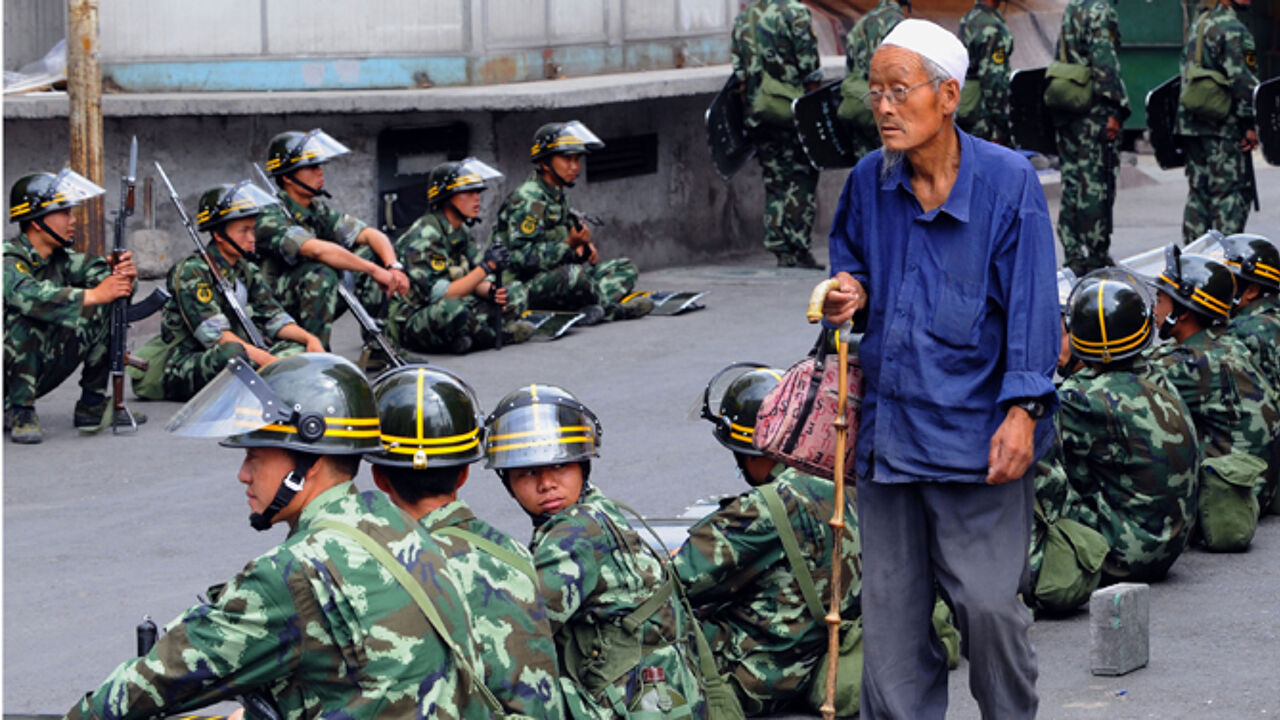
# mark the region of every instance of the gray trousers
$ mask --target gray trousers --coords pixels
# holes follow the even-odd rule
[[[998,486],[963,483],[859,483],[857,502],[863,557],[862,608],[864,635],[864,662],[861,712],[864,720],[944,718],[947,704],[948,672],[945,653],[930,621],[935,595],[935,579],[952,603],[969,666],[969,686],[985,718],[1011,719],[1035,717],[1038,705],[1034,684],[1038,673],[1035,653],[1027,636],[1033,617],[1016,595],[1029,584],[1028,550],[1033,516],[1034,483],[1030,473],[1022,479]]]

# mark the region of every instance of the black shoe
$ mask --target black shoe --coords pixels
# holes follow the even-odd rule
[[[77,401],[74,410],[73,424],[77,428],[84,428],[95,427],[103,425],[108,406],[107,400],[102,396],[93,401],[87,403],[83,400]]]
[[[43,436],[38,417],[33,407],[21,406],[16,406],[11,409],[11,417],[10,436],[13,442],[21,444],[38,444],[42,442]]]
[[[578,312],[583,315],[583,318],[577,322],[577,326],[590,326],[598,324],[604,320],[605,316],[605,311],[599,304],[589,304],[578,309]]]
[[[817,261],[811,251],[807,249],[794,255],[794,266],[798,268],[818,270],[825,270],[825,265]]]
[[[473,342],[472,338],[469,336],[460,336],[450,343],[448,350],[452,353],[461,355],[466,353],[471,349]]]
[[[776,252],[777,260],[777,267],[796,267],[796,259],[792,254],[784,252]]]

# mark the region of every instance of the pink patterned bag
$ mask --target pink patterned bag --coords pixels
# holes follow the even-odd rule
[[[828,354],[832,331],[824,329],[809,356],[791,366],[778,386],[765,397],[758,413],[753,443],[765,456],[807,473],[830,480],[834,475],[836,432],[832,424],[837,408],[838,363],[834,353]],[[862,371],[856,356],[856,346],[851,346],[848,373],[849,395],[847,405],[848,436],[846,442],[845,479],[851,482],[855,480],[854,458],[863,387]]]

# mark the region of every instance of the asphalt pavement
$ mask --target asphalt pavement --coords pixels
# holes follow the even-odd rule
[[[134,627],[146,613],[163,624],[191,605],[208,586],[223,581],[285,536],[282,527],[262,534],[249,529],[244,491],[235,478],[241,454],[210,442],[169,436],[162,428],[179,404],[130,402],[151,417],[135,436],[78,436],[70,421],[78,387],[70,381],[37,404],[47,437],[38,447],[4,443],[3,712],[8,713],[62,713],[134,651]],[[742,491],[730,454],[714,441],[708,424],[689,417],[708,378],[730,361],[753,360],[784,368],[807,352],[817,333],[804,319],[805,300],[824,273],[775,268],[764,252],[711,265],[643,272],[640,287],[657,290],[708,290],[706,309],[676,317],[653,317],[573,331],[560,340],[430,360],[461,374],[475,386],[486,409],[512,389],[530,382],[562,384],[598,413],[604,428],[601,456],[593,465],[592,482],[649,516],[674,516],[700,497]],[[1036,621],[1032,633],[1040,664],[1041,718],[1264,718],[1280,716],[1280,517],[1264,518],[1249,553],[1217,556],[1190,549],[1174,566],[1168,580],[1151,588],[1151,660],[1148,667],[1116,679],[1089,674],[1088,616]],[[1126,170],[1116,208],[1113,256],[1122,257],[1178,238],[1185,187],[1180,171],[1158,171],[1148,155]],[[481,516],[523,540],[531,535],[528,521],[491,472],[476,466],[462,493]],[[1264,210],[1251,218],[1249,229],[1280,240],[1280,171],[1255,159]],[[951,718],[978,718],[963,666],[951,674]],[[358,353],[355,321],[344,315],[335,328],[334,350],[353,359]],[[134,347],[159,327],[154,317],[135,329]],[[825,232],[818,230],[817,253],[825,257]],[[373,489],[367,469],[356,484]],[[1057,213],[1053,185],[1045,188]]]

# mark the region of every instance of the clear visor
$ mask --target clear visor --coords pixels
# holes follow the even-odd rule
[[[1130,257],[1121,261],[1121,265],[1135,273],[1142,278],[1153,280],[1161,275],[1166,266],[1165,253],[1165,247],[1153,249]]]
[[[748,362],[740,362],[724,367],[714,375],[704,390],[696,397],[686,413],[686,418],[691,421],[706,420],[717,422],[721,415],[722,409],[722,402],[729,387],[743,375],[754,370],[766,368],[763,364]]]
[[[1194,254],[1204,256],[1221,263],[1226,264],[1225,249],[1222,243],[1225,239],[1224,235],[1216,230],[1211,230],[1190,243],[1183,250],[1183,254]]]
[[[265,191],[249,180],[241,180],[224,199],[219,213],[225,215],[231,213],[242,213],[272,205],[280,204],[276,196]]]
[[[46,198],[46,202],[53,202],[80,203],[88,199],[104,194],[106,190],[95,183],[69,168],[65,168],[58,173],[52,191],[54,197]]]
[[[308,132],[299,143],[298,148],[294,153],[297,162],[323,162],[350,152],[349,148],[319,128],[316,128]]]
[[[597,150],[604,147],[605,143],[581,122],[576,120],[572,120],[565,124],[561,131],[557,143],[567,141],[571,137],[585,146],[588,150]]]
[[[1072,270],[1068,268],[1063,268],[1058,271],[1057,278],[1057,287],[1059,306],[1064,310],[1069,307],[1069,300],[1072,294],[1072,291],[1077,282],[1077,278]]]
[[[1123,268],[1115,267],[1109,267],[1093,271],[1084,276],[1075,286],[1067,302],[1067,308],[1073,307],[1077,297],[1089,287],[1096,287],[1096,282],[1103,281],[1123,283],[1133,289],[1142,299],[1148,308],[1154,307],[1155,302],[1154,291],[1147,282],[1133,272]]]
[[[469,182],[486,182],[499,180],[505,177],[502,173],[486,163],[474,157],[468,157],[460,162],[458,170],[458,183],[462,182],[464,178]]]
[[[273,424],[286,422],[293,416],[281,399],[249,365],[238,359],[232,359],[226,368],[189,401],[170,419],[165,429],[172,434],[189,437],[224,437],[251,432]]]
[[[552,403],[536,403],[511,410],[492,421],[486,441],[486,451],[490,468],[513,468],[537,466],[573,461],[596,455],[599,442],[598,426],[594,417],[570,406]]]

